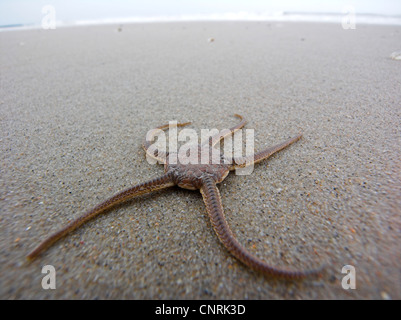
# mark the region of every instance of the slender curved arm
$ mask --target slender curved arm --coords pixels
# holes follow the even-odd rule
[[[41,253],[57,241],[79,227],[86,222],[113,207],[128,200],[141,195],[172,186],[174,185],[170,174],[166,174],[160,177],[137,185],[133,187],[118,193],[112,197],[106,200],[76,219],[60,230],[50,236],[46,239],[27,256],[27,260],[33,260]]]
[[[250,156],[232,158],[231,161],[227,160],[228,163],[233,163],[230,167],[230,171],[239,168],[243,168],[249,165],[257,163],[268,158],[277,152],[285,148],[295,142],[302,138],[302,134],[298,134],[298,135],[287,140],[274,146],[270,147],[255,154]]]
[[[280,269],[271,266],[265,262],[251,254],[248,250],[239,243],[234,236],[225,218],[218,188],[213,180],[209,178],[206,178],[200,190],[202,194],[211,222],[216,233],[222,243],[229,251],[233,255],[239,260],[248,266],[257,271],[270,275],[291,279],[298,279],[318,273],[318,270],[296,271],[294,270]]]
[[[233,115],[241,119],[241,122],[236,125],[225,131],[224,132],[223,134],[219,133],[215,135],[210,137],[208,141],[209,146],[213,147],[214,146],[221,140],[227,136],[234,134],[234,133],[246,125],[246,121],[242,116],[238,114],[235,114]]]
[[[152,144],[151,142],[158,131],[159,130],[165,130],[169,128],[170,124],[166,124],[153,129],[148,133],[149,137],[145,137],[145,139],[143,143],[143,147],[146,153],[147,154],[151,157],[157,160],[161,163],[165,164],[167,161],[168,152],[164,151],[158,149],[150,150],[149,149]],[[191,122],[187,122],[185,123],[179,123],[175,125],[178,127],[182,127],[191,124]]]

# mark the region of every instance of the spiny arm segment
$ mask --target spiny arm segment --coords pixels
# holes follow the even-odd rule
[[[251,254],[248,250],[239,243],[234,236],[225,218],[218,188],[213,180],[209,178],[206,178],[203,185],[200,190],[202,194],[204,202],[206,206],[208,214],[214,229],[218,237],[222,243],[228,250],[229,252],[239,260],[254,270],[270,275],[291,279],[300,279],[310,275],[316,274],[320,271],[316,270],[298,271],[294,270],[280,269],[272,266]]]
[[[170,124],[166,124],[153,129],[149,131],[143,143],[143,147],[146,153],[151,157],[164,164],[167,162],[168,152],[161,150],[157,149],[150,150],[151,145],[152,147],[152,142],[155,136],[159,131],[160,130],[165,130],[170,128]],[[188,122],[184,123],[177,123],[176,126],[179,127],[183,127],[188,125],[192,123],[191,122]]]
[[[165,174],[165,175],[137,185],[126,190],[120,192],[96,206],[79,217],[60,230],[56,232],[43,241],[39,246],[30,253],[27,257],[28,260],[33,260],[40,254],[61,238],[72,232],[86,222],[92,219],[102,213],[128,200],[141,195],[172,186],[175,184],[172,179],[171,174]]]

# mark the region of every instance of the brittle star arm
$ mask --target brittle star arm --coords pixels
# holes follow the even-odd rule
[[[235,114],[233,115],[241,119],[241,122],[227,130],[223,130],[223,131],[215,135],[210,137],[208,141],[209,146],[212,147],[214,146],[225,137],[233,134],[240,129],[245,126],[246,122],[246,121],[242,116],[238,114]]]
[[[170,124],[166,124],[153,129],[149,131],[145,138],[145,140],[143,143],[143,147],[146,153],[147,154],[154,159],[160,162],[161,163],[165,164],[167,160],[168,152],[155,148],[151,148],[153,139],[160,131],[161,130],[165,130],[170,128]],[[185,123],[177,123],[176,126],[178,127],[182,127],[191,124],[191,122],[187,122]]]
[[[281,269],[271,266],[265,262],[251,254],[248,250],[239,243],[234,236],[225,218],[220,196],[219,191],[214,180],[210,178],[206,178],[200,190],[210,219],[214,229],[218,237],[222,243],[229,251],[229,252],[239,260],[251,268],[255,270],[269,275],[278,276],[290,279],[298,279],[311,275],[316,274],[318,270],[297,271],[293,270]]]
[[[243,168],[252,164],[254,164],[259,162],[270,157],[275,153],[285,148],[295,142],[302,138],[302,134],[298,134],[298,135],[291,138],[283,142],[268,148],[250,156],[240,157],[234,157],[231,159],[226,159],[227,163],[231,163],[230,171],[234,170],[238,168]]]
[[[50,236],[46,239],[27,256],[27,260],[33,260],[41,253],[57,241],[73,231],[89,220],[110,209],[126,201],[138,196],[175,185],[170,174],[166,174],[162,176],[140,184],[120,192],[96,206],[81,216],[71,222],[63,228]]]

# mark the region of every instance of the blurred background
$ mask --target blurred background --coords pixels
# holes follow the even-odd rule
[[[39,27],[45,15],[50,15],[56,22],[57,27],[67,25],[117,23],[165,21],[200,20],[266,20],[289,21],[317,21],[338,22],[343,14],[350,11],[356,14],[359,23],[401,24],[401,0],[355,0],[351,1],[345,0],[322,1],[318,0],[306,0],[302,1],[292,0],[271,1],[261,0],[154,0],[147,1],[139,0],[126,1],[122,0],[52,0],[0,0],[0,24],[1,28],[25,26]]]

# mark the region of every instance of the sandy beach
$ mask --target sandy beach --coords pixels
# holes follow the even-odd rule
[[[390,58],[392,53],[401,50],[401,26],[357,25],[355,30],[344,30],[340,24],[253,22],[182,22],[72,27],[53,30],[27,30],[0,32],[0,120],[1,124],[0,227],[0,299],[401,299],[401,62]],[[148,130],[174,119],[180,122],[192,121],[191,129],[227,128],[238,122],[233,113],[242,114],[248,121],[246,128],[255,130],[255,149],[260,150],[303,132],[301,140],[267,160],[256,165],[251,176],[230,175],[219,186],[227,220],[239,242],[255,255],[277,267],[301,270],[326,265],[321,277],[295,281],[280,280],[254,272],[231,256],[221,244],[211,225],[200,193],[175,187],[138,198],[95,219],[58,242],[29,265],[25,263],[25,256],[47,236],[95,205],[121,190],[161,175],[164,167],[147,163],[141,144]],[[41,286],[43,265],[55,266],[57,286],[55,290],[45,290]],[[347,265],[355,267],[356,289],[342,288],[342,268]]]

